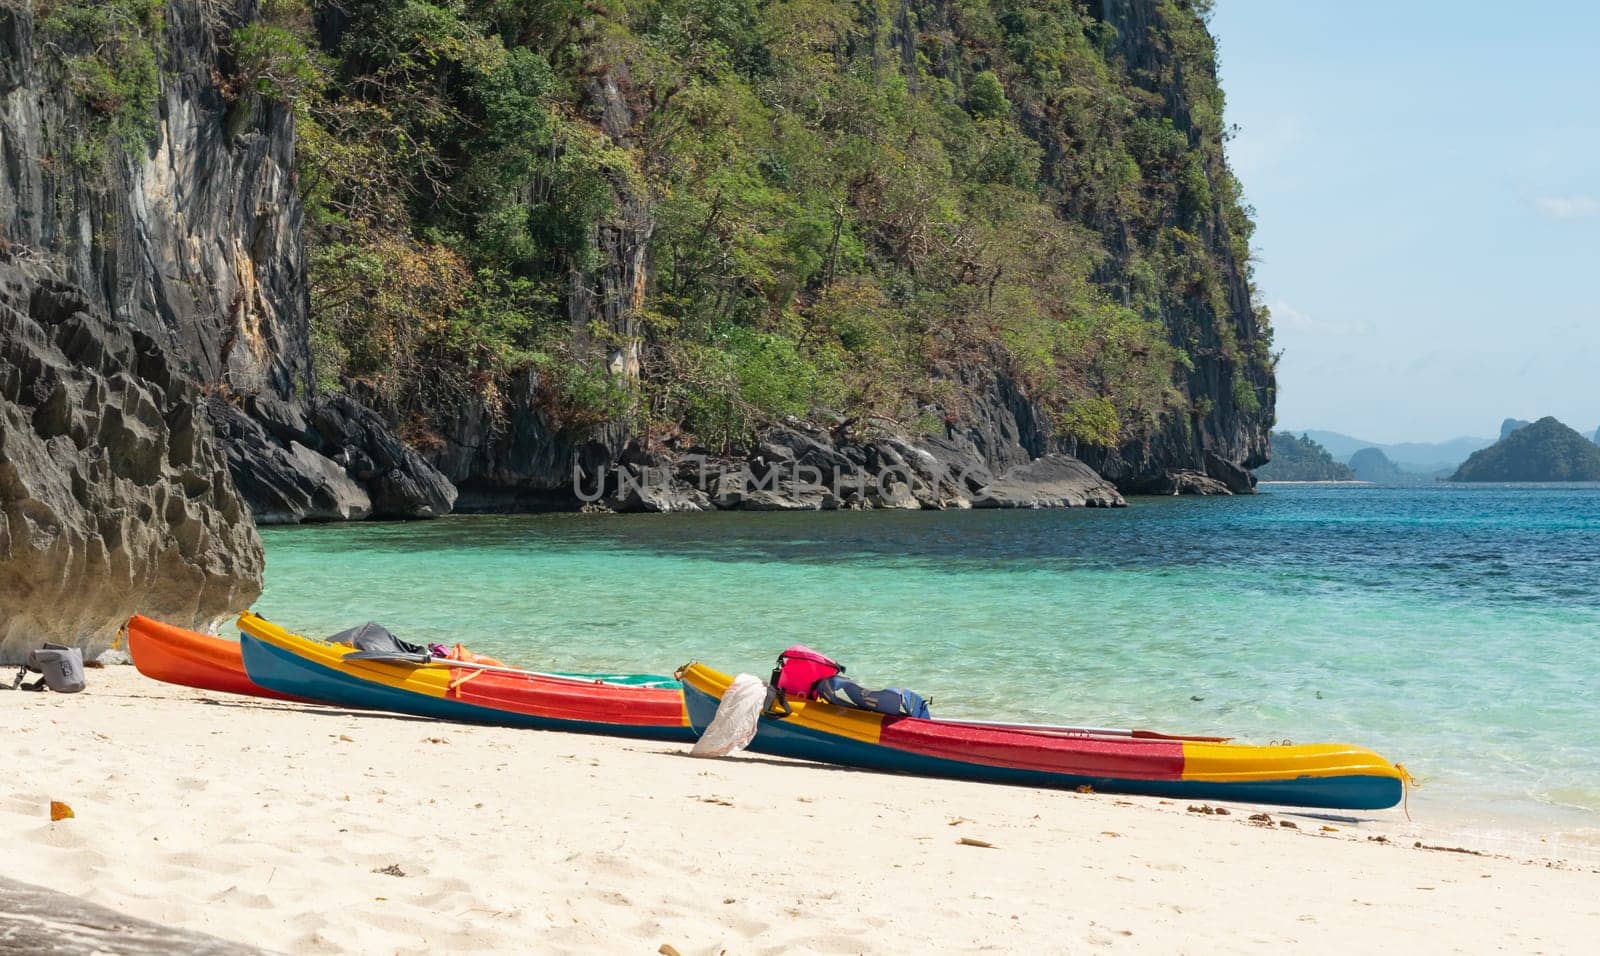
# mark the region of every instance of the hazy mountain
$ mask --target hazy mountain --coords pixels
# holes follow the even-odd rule
[[[1495,443],[1493,438],[1461,437],[1442,442],[1410,442],[1391,444],[1372,442],[1331,431],[1309,430],[1302,433],[1324,447],[1337,459],[1347,460],[1357,452],[1367,448],[1374,448],[1383,452],[1386,458],[1405,471],[1426,474],[1441,471],[1451,472],[1472,453]]]
[[[1461,482],[1513,482],[1600,481],[1600,447],[1579,433],[1552,417],[1546,417],[1524,428],[1515,429],[1499,442],[1470,456],[1450,480]]]

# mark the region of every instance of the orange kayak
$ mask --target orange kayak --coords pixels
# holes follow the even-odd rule
[[[164,682],[207,690],[282,700],[300,699],[269,690],[251,681],[244,670],[239,642],[187,630],[136,614],[128,621],[128,649],[136,668],[146,676]]]

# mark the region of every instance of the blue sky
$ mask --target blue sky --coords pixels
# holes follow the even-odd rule
[[[1257,286],[1274,313],[1280,364],[1279,422],[1290,429],[1329,428],[1375,441],[1436,440],[1464,434],[1494,436],[1503,417],[1534,418],[1550,413],[1591,436],[1600,422],[1600,72],[1600,3],[1563,0],[1527,7],[1470,0],[1378,3],[1367,0],[1217,0],[1210,28],[1217,38],[1228,122],[1241,127],[1228,152],[1256,214]]]

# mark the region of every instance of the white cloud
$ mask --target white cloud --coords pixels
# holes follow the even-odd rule
[[[1534,200],[1534,204],[1538,211],[1549,218],[1557,220],[1576,220],[1600,217],[1600,200],[1591,195],[1576,195],[1539,197]]]
[[[1279,330],[1309,335],[1332,336],[1358,336],[1371,334],[1374,330],[1372,323],[1364,320],[1352,321],[1324,320],[1316,318],[1282,300],[1269,303],[1273,327]]]

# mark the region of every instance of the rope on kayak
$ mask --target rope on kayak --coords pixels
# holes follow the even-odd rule
[[[456,691],[467,682],[486,672],[480,669],[467,669],[461,676],[452,678],[447,689],[451,691]]]
[[[1403,788],[1403,810],[1408,822],[1412,819],[1409,813],[1409,791],[1414,787],[1420,788],[1421,785],[1402,763],[1394,763],[1395,767],[1400,774]]]

